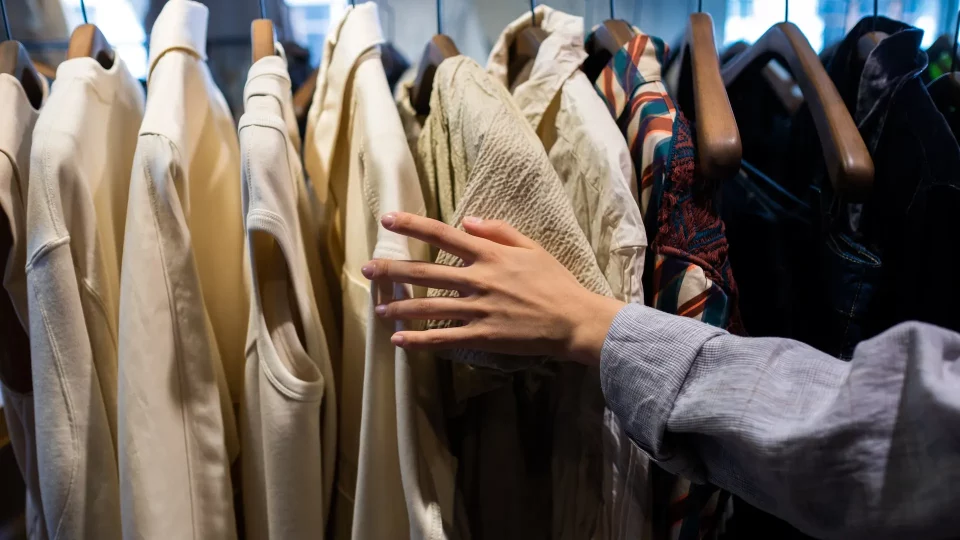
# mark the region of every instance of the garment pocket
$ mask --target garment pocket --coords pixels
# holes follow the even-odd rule
[[[827,353],[842,358],[850,358],[856,345],[862,340],[869,310],[881,275],[882,264],[879,257],[847,235],[840,233],[830,233],[825,240],[821,259],[820,278],[821,293],[823,300],[813,320],[821,321],[810,335],[810,343]]]

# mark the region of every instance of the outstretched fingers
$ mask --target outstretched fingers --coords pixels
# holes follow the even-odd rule
[[[467,326],[419,331],[404,331],[395,333],[390,340],[396,346],[414,350],[435,350],[461,348],[476,348],[482,339],[477,330]]]
[[[409,320],[450,320],[469,321],[482,315],[475,302],[467,298],[436,297],[438,298],[421,298],[400,300],[376,306],[375,311],[379,316],[392,319]]]
[[[403,261],[384,259],[377,259],[371,261],[362,267],[360,272],[369,280],[384,280],[396,283],[402,283],[438,289],[454,290],[468,292],[472,290],[473,283],[467,271],[463,268],[416,261]]]
[[[465,231],[474,236],[486,239],[501,245],[531,249],[536,248],[537,244],[532,240],[522,234],[506,222],[499,220],[483,220],[479,218],[471,217],[465,217],[462,223]]]
[[[460,258],[467,264],[471,264],[484,252],[487,242],[442,222],[413,214],[402,212],[391,212],[381,217],[381,224],[388,230],[420,240]]]

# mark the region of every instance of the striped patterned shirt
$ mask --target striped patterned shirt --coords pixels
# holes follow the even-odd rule
[[[723,224],[713,209],[713,189],[696,178],[693,129],[668,94],[661,80],[662,67],[667,48],[661,39],[638,32],[636,36],[614,55],[594,84],[627,140],[640,184],[640,204],[650,243],[644,280],[648,304],[662,311],[692,318],[737,333],[743,333],[736,302],[736,288],[727,254],[728,247]],[[655,502],[655,537],[696,538],[710,533],[718,515],[717,509],[727,497],[708,485],[691,490],[689,482],[658,472],[652,478],[655,501],[672,501],[658,512]]]

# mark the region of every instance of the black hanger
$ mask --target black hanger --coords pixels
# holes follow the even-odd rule
[[[67,59],[87,57],[93,58],[105,69],[110,69],[113,65],[115,52],[97,26],[89,23],[87,17],[84,0],[80,0],[84,24],[77,27],[73,32],[70,39],[67,52]]]
[[[429,114],[430,107],[429,103],[436,71],[441,63],[445,60],[460,54],[452,39],[442,33],[442,9],[441,0],[437,0],[436,4],[437,14],[437,33],[426,46],[422,55],[418,72],[410,95],[411,103],[418,114],[425,115]]]
[[[863,199],[870,190],[873,182],[874,168],[872,159],[849,112],[819,58],[797,26],[787,21],[773,26],[752,46],[729,62],[723,70],[723,79],[728,88],[746,73],[760,69],[773,59],[781,60],[792,74],[804,97],[816,127],[830,179],[835,191],[842,193],[852,202]]]
[[[960,15],[959,13],[953,38],[952,49],[950,72],[944,74],[930,84],[928,90],[932,99],[950,126],[955,136],[959,136],[957,128],[960,124],[960,74],[956,70],[956,59],[957,41],[960,34]]]
[[[876,30],[876,24],[878,16],[878,0],[874,0],[873,7],[873,26],[872,31],[864,35],[859,39],[857,47],[859,60],[861,64],[866,62],[867,57],[876,47],[882,39],[888,37],[888,34]]]
[[[255,63],[259,60],[266,57],[276,55],[275,36],[274,26],[271,20],[266,17],[266,12],[264,0],[259,0],[260,14],[260,18],[252,21],[251,28],[251,38],[252,60]]]
[[[544,40],[549,36],[539,25],[535,15],[536,1],[530,0],[530,9],[531,25],[518,33],[511,44],[509,51],[508,74],[508,85],[511,90],[529,78],[529,74],[540,47]]]
[[[27,52],[21,43],[12,39],[9,23],[4,0],[0,0],[0,7],[7,39],[0,43],[0,73],[9,74],[19,81],[33,109],[39,109],[43,99],[43,87],[40,77]]]
[[[680,108],[689,119],[697,121],[698,169],[705,180],[719,182],[729,178],[739,170],[742,157],[742,146],[738,128],[720,71],[719,57],[716,46],[713,21],[710,15],[702,12],[702,0],[699,1],[697,12],[690,15],[688,24],[678,54],[680,70],[677,87],[677,101]]]
[[[616,19],[615,12],[614,0],[609,0],[610,19],[605,21],[590,35],[585,44],[585,49],[588,55],[582,66],[582,70],[591,82],[595,82],[606,65],[615,54],[635,36],[635,32],[630,24],[625,21]]]

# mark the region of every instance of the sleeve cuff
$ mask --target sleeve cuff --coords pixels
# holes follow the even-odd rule
[[[668,314],[640,304],[628,304],[617,314],[606,337],[601,354],[601,385],[608,407],[616,414],[627,433],[639,447],[659,461],[669,460],[672,456],[663,444],[667,423],[678,394],[704,343],[714,337],[724,334],[723,330],[689,318]]]

